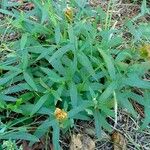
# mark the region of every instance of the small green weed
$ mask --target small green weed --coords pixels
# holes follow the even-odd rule
[[[10,141],[3,141],[3,143],[1,147],[0,148],[2,150],[23,150],[22,146],[18,147],[15,142],[8,140]]]
[[[69,4],[64,1],[59,1],[55,2],[50,0],[45,1],[39,0],[35,0],[29,1],[34,4],[34,8],[30,10],[26,10],[22,11],[21,6],[22,4],[18,2],[9,4],[7,0],[2,0],[0,12],[6,15],[7,22],[1,24],[0,30],[2,37],[0,48],[1,55],[0,66],[0,110],[1,114],[0,135],[0,139],[27,140],[32,144],[39,141],[40,138],[48,133],[52,134],[54,149],[60,150],[59,141],[60,131],[66,132],[69,128],[74,126],[74,120],[90,120],[94,117],[97,137],[101,138],[101,130],[104,129],[110,132],[113,130],[107,119],[109,117],[115,118],[115,123],[117,123],[117,111],[118,107],[124,108],[136,118],[137,114],[131,102],[135,101],[144,107],[146,117],[143,121],[142,128],[145,128],[149,124],[150,120],[149,116],[150,112],[149,105],[150,107],[150,82],[144,76],[150,69],[150,62],[147,57],[142,57],[140,51],[135,47],[143,43],[149,43],[150,39],[150,24],[146,23],[136,25],[135,21],[145,14],[149,13],[149,8],[146,7],[146,0],[143,1],[142,10],[138,17],[126,22],[123,28],[117,30],[113,25],[112,14],[104,12],[99,6],[95,8],[90,7],[86,0],[71,0]],[[17,33],[20,38],[9,41],[4,38],[11,33]],[[126,41],[122,36],[126,29],[131,34],[130,41]],[[142,94],[136,93],[136,88],[142,89]],[[108,7],[113,6],[113,1]],[[147,11],[143,12],[144,8]]]

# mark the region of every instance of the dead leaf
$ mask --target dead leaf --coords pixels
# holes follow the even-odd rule
[[[22,9],[25,10],[31,10],[35,7],[33,3],[29,2],[30,3],[25,3]]]
[[[123,135],[120,133],[116,131],[116,132],[113,133],[111,137],[114,144],[114,150],[126,150],[126,141]]]
[[[70,150],[94,150],[95,148],[95,143],[88,135],[78,134],[77,135],[73,135],[71,139]]]
[[[143,119],[145,116],[144,111],[144,107],[138,103],[134,101],[132,101],[132,103],[135,109],[140,115]]]

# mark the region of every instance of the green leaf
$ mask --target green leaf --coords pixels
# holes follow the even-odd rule
[[[78,102],[77,96],[78,92],[77,91],[76,85],[72,82],[71,81],[70,88],[70,92],[71,102],[74,109],[77,105],[77,100]]]
[[[27,92],[25,93],[21,95],[20,94],[20,98],[21,98],[23,102],[26,102],[35,97],[35,95],[31,92]]]
[[[6,94],[13,94],[17,92],[25,91],[26,90],[32,90],[32,88],[26,83],[22,83],[12,86],[9,87],[3,91],[5,95]]]
[[[55,41],[57,45],[58,45],[61,39],[62,34],[61,36],[60,26],[58,24],[55,28]]]
[[[0,9],[0,13],[11,16],[11,17],[15,17],[15,15],[11,12],[7,10]]]
[[[95,110],[93,113],[94,117],[95,125],[96,136],[99,138],[101,138],[102,131],[101,126],[100,114],[99,110]]]
[[[0,110],[3,109],[5,109],[6,103],[3,99],[0,98]],[[1,134],[1,130],[0,132]],[[0,95],[1,95],[1,94],[0,93]]]
[[[2,145],[0,145],[0,150],[3,150]]]
[[[148,1],[147,0],[143,0],[142,3],[141,8],[141,12],[133,18],[134,21],[143,16],[147,14],[150,14],[150,10],[148,6],[147,7]]]
[[[31,78],[31,74],[30,76],[27,72],[24,72],[23,74],[26,81],[35,91],[38,91],[37,87],[32,77]]]
[[[42,47],[43,51],[42,52],[38,57],[36,60],[37,61],[43,58],[47,58],[45,57],[48,56],[50,54],[54,51],[56,47],[55,46],[51,46],[51,47],[47,49]]]
[[[48,9],[50,19],[53,25],[53,26],[57,26],[58,22],[57,24],[58,21],[56,19],[57,15],[56,17],[56,13],[54,9],[52,1],[51,0],[47,2],[49,3],[47,5],[49,6]]]
[[[134,41],[139,41],[141,37],[141,33],[137,31],[136,27],[135,26],[132,21],[128,21],[126,24],[126,25],[128,28],[130,32],[134,37]]]
[[[28,58],[29,60],[28,55],[28,49],[26,48],[25,47],[26,44],[28,39],[28,34],[23,34],[21,38],[20,44],[20,48],[22,53],[22,67],[24,71],[27,67],[28,65]]]
[[[23,115],[29,116],[33,110],[33,106],[34,107],[36,106],[33,104],[25,104],[23,105],[22,105],[19,107],[22,112]],[[52,109],[51,111],[48,107],[47,109],[46,106],[43,106],[35,113],[38,115],[51,115],[52,113]],[[46,101],[45,104],[46,105]],[[31,115],[30,117],[32,117]]]
[[[37,128],[34,134],[34,136],[38,137],[39,139],[45,134],[47,134],[45,133],[49,130],[47,129],[56,124],[56,121],[49,118],[47,120],[43,121],[41,125]],[[34,142],[30,142],[29,146],[30,144],[30,146],[34,144]]]
[[[128,77],[130,78],[127,78],[123,79],[123,83],[126,85],[128,85],[132,87],[134,87],[146,89],[150,89],[150,82],[146,81],[145,81],[141,79],[136,75],[134,74],[132,74]]]
[[[74,50],[77,50],[78,46],[77,41],[77,37],[75,35],[74,30],[72,26],[73,25],[69,25],[68,31],[70,42],[70,43],[74,45]]]
[[[5,95],[0,93],[0,99],[1,99],[5,101],[15,102],[17,99],[17,98],[10,96]]]
[[[76,106],[78,107],[72,109],[68,112],[68,116],[71,118],[72,118],[77,114],[82,111],[85,111],[86,108],[93,106],[93,102],[85,100],[84,102],[81,102],[80,106]]]
[[[115,80],[116,78],[116,74],[115,71],[116,73],[115,69],[114,64],[112,60],[112,57],[104,52],[103,50],[99,49],[99,51],[103,58],[107,66],[108,71],[110,76],[112,80]]]
[[[55,82],[60,82],[64,81],[64,78],[59,76],[59,75],[52,70],[49,70],[51,69],[41,67],[41,70],[46,74],[47,74],[50,79]]]
[[[76,4],[77,3],[79,7],[84,8],[87,2],[87,0],[76,0]]]
[[[149,91],[145,91],[144,96],[144,102],[145,100],[144,108],[144,112],[145,116],[143,120],[143,122],[140,128],[143,129],[144,129],[148,127],[150,122],[150,99],[149,101],[150,97],[150,92]]]
[[[115,116],[115,115],[114,111],[106,107],[107,104],[105,104],[101,106],[101,110],[108,116],[110,116],[114,118]]]
[[[130,59],[132,59],[132,55],[128,52],[125,50],[123,51],[121,51],[117,56],[115,60],[115,61],[119,63],[119,62],[124,61],[129,58]]]
[[[7,2],[7,1],[8,0],[3,0],[1,1],[6,1],[6,2],[3,6],[8,7],[22,6],[21,5],[21,3],[19,2],[15,2],[11,3]]]
[[[118,102],[120,105],[121,106],[126,109],[129,110],[127,111],[133,115],[133,117],[137,118],[135,117],[137,117],[137,113],[134,109],[132,104],[129,100],[128,98],[128,94],[126,93],[118,93],[120,92],[116,93],[117,98]]]
[[[113,92],[117,87],[117,82],[113,82],[111,83],[110,83],[103,93],[100,95],[99,100],[100,103],[108,99],[113,93]]]
[[[36,142],[39,142],[39,139],[33,135],[30,134],[25,132],[19,131],[17,132],[12,132],[0,135],[0,139],[5,139],[20,140],[24,140]]]
[[[142,105],[145,105],[145,101],[142,95],[137,94],[132,92],[127,92],[129,93],[125,92],[125,95],[129,96],[127,97],[133,100]]]
[[[13,71],[21,72],[21,69],[17,67],[4,65],[0,65],[0,69],[2,70],[6,70]]]
[[[20,49],[23,51],[27,42],[28,34],[23,34],[20,41]]]
[[[106,18],[106,12],[102,9],[104,8],[101,8],[98,4],[97,9],[97,11],[99,15],[100,16],[97,16],[99,20],[100,18],[100,21],[104,23]]]
[[[108,123],[106,119],[107,117],[104,113],[100,113],[99,116],[100,116],[101,126],[106,130],[109,132],[112,132],[113,130],[109,123]]]
[[[122,42],[123,41],[121,37],[115,37],[111,39],[110,39],[108,43],[109,47],[111,48],[119,46]]]
[[[59,123],[55,123],[57,124],[53,126],[53,134],[51,135],[53,135],[52,139],[53,141],[53,145],[55,150],[60,150],[59,140],[60,134],[60,130]]]
[[[30,116],[34,116],[32,115],[35,114],[44,104],[48,99],[49,98],[49,94],[44,94],[46,95],[42,96],[34,106],[30,115]]]
[[[90,61],[87,56],[83,53],[78,53],[78,57],[79,61],[87,70],[92,76],[93,74],[94,76],[95,72]]]
[[[61,57],[67,52],[72,49],[72,45],[68,44],[69,45],[66,45],[57,50],[51,57],[48,61],[49,61],[50,64],[53,60],[54,60]]]
[[[57,59],[52,62],[51,63],[51,64],[55,70],[56,71],[61,75],[63,75],[63,77],[66,73],[66,71],[60,59]]]
[[[20,72],[17,72],[13,73],[7,76],[8,77],[0,78],[0,85],[4,85],[5,84],[11,80],[13,80],[13,78],[15,78],[19,73],[20,75]]]

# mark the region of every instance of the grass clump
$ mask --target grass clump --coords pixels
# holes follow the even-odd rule
[[[137,114],[132,104],[133,100],[144,107],[146,117],[143,121],[141,128],[145,128],[150,123],[149,114],[150,83],[144,75],[150,70],[150,63],[147,57],[142,57],[140,52],[136,46],[140,45],[143,41],[147,44],[150,38],[147,32],[149,28],[149,24],[141,24],[138,29],[134,23],[138,18],[129,21],[120,29],[115,28],[112,16],[109,12],[105,13],[101,7],[91,8],[85,0],[79,1],[72,0],[68,5],[65,1],[46,1],[32,0],[32,8],[22,11],[23,8],[21,3],[9,3],[1,4],[0,12],[6,15],[7,22],[1,26],[2,41],[0,47],[1,54],[0,69],[0,100],[1,122],[0,139],[28,140],[32,144],[48,133],[52,134],[54,147],[55,150],[60,149],[59,142],[60,131],[65,132],[70,128],[74,126],[74,120],[90,120],[94,117],[97,137],[101,137],[101,130],[104,129],[110,132],[114,129],[108,122],[108,117],[114,118],[116,124],[117,122],[117,111],[118,107],[124,108],[136,118]],[[131,35],[130,38],[131,41],[126,41],[121,34],[128,29]],[[3,38],[12,35],[9,33],[17,33],[18,38],[10,40]],[[142,90],[142,95],[135,91],[138,88]],[[147,5],[143,2],[142,8]],[[111,9],[111,2],[109,8]],[[139,15],[141,17],[143,13]]]

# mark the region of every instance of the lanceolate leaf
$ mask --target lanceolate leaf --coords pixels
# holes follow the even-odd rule
[[[43,121],[43,122],[36,130],[34,134],[34,136],[35,136],[40,139],[47,131],[49,127],[50,129],[50,127],[55,125],[56,123],[56,121],[55,120],[51,120],[48,118],[47,120]],[[30,145],[33,145],[34,143],[35,142],[30,142]]]
[[[139,78],[137,75],[134,74],[132,75],[129,76],[131,77],[123,79],[123,83],[126,85],[128,85],[134,87],[146,89],[150,89],[150,82],[145,81]]]
[[[129,101],[128,94],[126,93],[118,93],[116,94],[118,102],[120,105],[121,106],[126,109],[127,109],[129,113],[130,113],[135,117],[137,117],[137,114],[133,107],[132,103]]]
[[[36,60],[37,61],[41,59],[46,57],[47,56],[52,53],[55,48],[56,47],[53,47],[48,49],[44,48],[46,49],[43,48],[43,52],[40,54]]]
[[[28,54],[28,49],[24,49],[22,55],[22,69],[25,70],[26,70],[26,69],[28,66],[29,59]]]
[[[94,105],[93,102],[85,100],[84,102],[83,102],[77,107],[69,111],[68,114],[69,117],[72,118],[77,114],[82,111],[85,111],[85,109]]]
[[[100,95],[99,99],[100,103],[102,100],[102,102],[108,99],[113,93],[113,92],[117,87],[117,82],[113,82],[111,83],[110,83],[103,93]]]
[[[103,58],[107,66],[108,71],[110,76],[112,80],[115,80],[116,76],[116,73],[113,61],[112,62],[112,57],[104,52],[104,50],[99,49],[99,51]]]
[[[0,92],[0,99],[4,100],[5,101],[15,102],[17,99],[17,98],[10,96],[6,96],[8,95],[2,94]]]
[[[37,112],[44,104],[48,99],[49,98],[49,94],[44,94],[46,95],[42,96],[34,106],[32,111],[30,115],[31,116]]]
[[[101,138],[102,129],[101,128],[100,114],[99,110],[96,110],[93,112],[94,114],[95,128],[97,137],[100,138]]]
[[[49,60],[49,64],[50,63],[54,60],[61,57],[67,52],[72,49],[72,45],[71,44],[67,44],[69,45],[66,45],[59,49],[53,54]]]
[[[28,34],[23,34],[21,38],[20,45],[21,50],[23,51],[27,42],[27,40]]]
[[[76,3],[77,3],[79,7],[84,8],[86,4],[87,0],[77,0]]]
[[[13,73],[7,76],[8,77],[0,78],[0,85],[4,85],[6,83],[11,80],[13,80],[13,78],[15,78],[19,73],[20,75],[20,72],[17,72]]]
[[[59,75],[52,70],[50,69],[41,67],[41,70],[46,74],[47,74],[50,79],[55,82],[59,82],[64,81],[64,78],[59,76]]]
[[[0,13],[11,16],[11,17],[15,17],[15,15],[11,12],[7,10],[1,9],[0,8]]]
[[[70,92],[71,102],[74,109],[77,105],[77,87],[76,86],[73,82],[71,83],[69,89],[70,87]]]
[[[22,67],[24,71],[27,67],[28,63],[28,58],[29,60],[28,55],[28,49],[26,48],[25,47],[26,44],[28,39],[28,34],[23,34],[20,42],[20,47],[22,54]]]
[[[53,137],[52,137],[54,148],[56,150],[60,150],[59,140],[60,134],[60,130],[59,123],[56,123],[53,127]]]
[[[60,26],[58,24],[55,28],[55,40],[56,44],[59,44],[60,41],[61,39],[62,34],[61,36]]]
[[[37,87],[35,83],[33,78],[30,76],[32,75],[30,75],[26,72],[22,73],[24,74],[24,77],[27,83],[36,91],[37,91]]]
[[[0,139],[5,139],[10,140],[8,139],[17,140],[26,140],[36,142],[40,141],[39,140],[39,139],[33,135],[30,134],[25,132],[19,131],[17,132],[12,132],[1,135],[0,134]]]
[[[144,110],[145,118],[143,120],[143,124],[141,125],[141,129],[143,129],[147,128],[150,122],[150,108],[149,110],[150,105],[150,101],[149,100],[150,96],[150,92],[148,91],[147,90],[144,94],[144,102],[145,100]]]
[[[21,69],[17,67],[10,66],[4,65],[0,65],[0,69],[4,70],[15,71],[20,71],[21,73]]]
[[[79,53],[78,56],[79,61],[87,70],[92,76],[93,74],[94,76],[95,72],[90,61],[87,56],[83,53]]]

